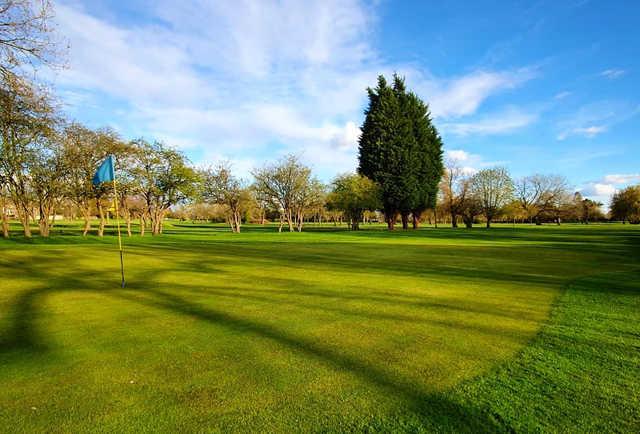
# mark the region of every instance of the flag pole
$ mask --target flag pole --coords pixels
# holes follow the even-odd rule
[[[116,185],[115,173],[114,172],[113,182],[114,194],[114,198],[116,217],[117,227],[118,241],[120,258],[121,272],[121,287],[124,288],[125,286],[124,263],[123,262],[123,252],[121,236],[120,224],[118,206],[118,199]]]

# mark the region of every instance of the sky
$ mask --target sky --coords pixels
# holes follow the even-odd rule
[[[565,175],[574,189],[607,205],[613,192],[640,179],[640,2],[580,0],[546,1],[398,1],[304,0],[296,1],[156,0],[60,0],[55,3],[57,30],[69,42],[68,66],[50,76],[68,117],[92,127],[112,126],[126,139],[145,137],[182,149],[195,165],[206,166],[228,160],[238,175],[248,177],[252,169],[290,153],[297,154],[326,183],[339,173],[352,172],[357,166],[357,143],[367,101],[366,87],[375,86],[377,74],[405,76],[408,87],[429,104],[434,123],[443,137],[446,155],[473,171],[501,164],[516,178],[536,173]]]

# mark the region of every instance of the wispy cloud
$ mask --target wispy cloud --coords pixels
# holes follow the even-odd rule
[[[607,131],[612,127],[633,117],[640,113],[640,106],[635,106],[629,103],[621,101],[600,101],[583,106],[571,115],[564,118],[557,123],[558,132],[556,138],[561,141],[573,136],[579,136],[592,138]]]
[[[477,135],[502,134],[508,133],[525,127],[536,121],[537,117],[537,113],[527,113],[514,107],[510,107],[500,112],[487,115],[475,120],[470,121],[443,123],[442,128],[444,132],[460,136]]]
[[[616,79],[621,77],[625,75],[626,74],[626,70],[620,69],[608,69],[601,72],[600,75],[608,79]]]
[[[475,113],[483,102],[492,95],[509,89],[513,89],[534,78],[537,74],[536,69],[525,68],[512,71],[478,71],[459,77],[447,80],[432,80],[417,86],[417,90],[422,90],[424,95],[430,95],[431,109],[434,117],[443,118],[459,117]]]

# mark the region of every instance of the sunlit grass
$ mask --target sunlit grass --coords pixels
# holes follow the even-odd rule
[[[490,230],[440,229],[388,233],[377,226],[361,232],[336,231],[333,226],[309,227],[309,233],[273,233],[273,228],[251,227],[241,234],[230,234],[223,226],[168,224],[165,236],[125,239],[127,288],[119,289],[119,261],[113,236],[80,238],[75,225],[60,225],[54,238],[0,241],[0,275],[0,426],[21,430],[106,431],[200,431],[421,430],[498,430],[560,426],[570,427],[562,413],[574,407],[586,428],[611,427],[601,418],[614,412],[618,401],[637,402],[640,387],[632,365],[626,362],[609,369],[601,383],[613,394],[604,413],[598,389],[589,389],[591,369],[602,368],[580,349],[548,350],[572,345],[574,333],[564,322],[587,334],[581,340],[602,346],[613,340],[620,352],[603,354],[631,360],[640,340],[640,321],[630,321],[622,339],[607,321],[622,315],[633,317],[639,298],[637,280],[620,277],[624,291],[609,289],[600,284],[638,268],[639,228],[619,226],[516,228],[507,225]],[[577,281],[606,272],[623,273],[588,283],[586,292],[600,301],[586,304],[571,297]],[[540,397],[542,385],[570,379],[579,388]],[[622,428],[632,427],[639,413],[626,406],[617,414]],[[558,363],[556,354],[575,361],[583,374],[545,365]],[[598,340],[586,331],[597,320],[606,329]],[[577,390],[587,391],[579,406],[571,395]],[[631,384],[615,388],[621,371]],[[627,299],[621,310],[616,297]]]

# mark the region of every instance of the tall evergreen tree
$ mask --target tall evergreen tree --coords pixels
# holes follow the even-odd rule
[[[409,216],[413,214],[414,228],[418,226],[420,214],[426,209],[435,206],[435,200],[442,171],[442,142],[430,118],[428,108],[415,94],[406,90],[404,79],[394,74],[393,86],[389,86],[383,75],[378,77],[378,86],[374,89],[368,88],[369,105],[365,112],[365,118],[359,143],[359,172],[376,182],[380,185],[384,213],[390,230],[393,229],[398,214],[402,216],[403,229],[408,227]]]
[[[376,89],[367,89],[369,100],[369,106],[365,112],[366,117],[362,129],[362,134],[359,141],[359,147],[360,155],[358,172],[380,184],[383,209],[388,226],[392,231],[402,200],[402,187],[398,182],[404,172],[399,160],[402,149],[397,143],[399,112],[399,103],[396,95],[384,77],[380,74]]]

